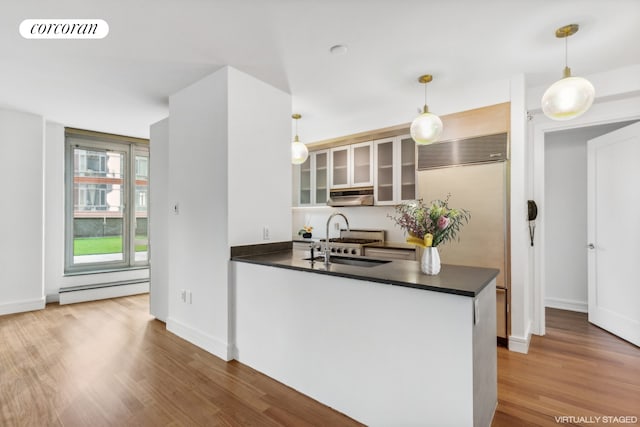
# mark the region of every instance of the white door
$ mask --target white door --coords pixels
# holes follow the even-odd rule
[[[588,305],[589,321],[640,347],[640,123],[636,123],[588,141]]]

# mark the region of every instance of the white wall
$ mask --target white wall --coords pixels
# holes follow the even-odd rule
[[[45,137],[45,159],[46,164],[45,171],[46,175],[45,184],[45,293],[48,302],[58,301],[58,294],[63,276],[65,247],[64,242],[65,225],[64,214],[64,183],[65,149],[64,126],[60,124],[47,121]]]
[[[227,193],[228,69],[224,68],[219,71],[170,96],[169,159],[168,183],[170,204],[179,204],[179,215],[171,214],[168,219],[169,237],[169,314],[167,320],[167,328],[178,335],[221,357],[226,358],[228,338],[227,323],[228,301],[227,282],[228,238]],[[192,292],[192,304],[183,303],[178,297],[181,288]],[[151,233],[156,230],[153,223]]]
[[[531,194],[528,170],[528,157],[527,122],[525,106],[526,98],[526,82],[525,75],[514,75],[511,81],[510,144],[510,249],[511,261],[510,316],[509,350],[527,353],[532,327],[532,292],[530,270],[530,248],[527,217],[527,201],[531,198]]]
[[[546,269],[545,274],[545,306],[587,313],[587,144],[588,140],[625,126],[628,122],[602,125],[548,133],[545,137],[545,195],[546,215],[545,240],[548,244],[544,253]]]
[[[286,93],[233,68],[229,68],[228,142],[229,186],[228,194],[229,212],[228,222],[229,242],[230,246],[263,242],[263,227],[269,228],[269,241],[283,241],[290,240],[291,214],[291,189],[292,175],[290,146],[291,142],[291,96]]]
[[[169,161],[167,175],[169,205],[179,204],[179,214],[168,214],[168,306],[167,329],[224,359],[230,360],[233,341],[229,328],[230,308],[233,304],[228,291],[228,273],[230,246],[263,242],[262,226],[269,226],[271,241],[290,240],[291,215],[290,116],[290,96],[228,66],[170,96]],[[178,296],[183,289],[191,293],[192,303],[182,302]],[[152,221],[151,239],[158,223]]]
[[[150,184],[149,229],[153,231],[150,235],[149,253],[150,271],[150,314],[162,321],[167,322],[169,299],[169,228],[168,224],[170,208],[168,171],[169,167],[169,119],[167,118],[151,125],[150,132]]]
[[[548,210],[546,214],[545,240],[550,242],[545,251],[546,277],[545,306],[568,309],[587,312],[587,254],[586,250],[587,238],[587,191],[586,187],[587,177],[587,162],[586,141],[557,133],[548,135],[545,139],[545,204]]]
[[[0,231],[0,315],[10,313],[33,310],[44,308],[45,303],[43,279],[43,247],[44,239],[43,208],[44,186],[44,119],[38,115],[0,109],[0,182],[2,182],[2,197],[0,197],[0,220],[2,224]]]

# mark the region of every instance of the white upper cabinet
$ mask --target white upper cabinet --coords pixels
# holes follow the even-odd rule
[[[311,173],[311,167],[312,157],[313,156],[309,155],[305,162],[299,166],[299,205],[311,205],[312,192]]]
[[[373,186],[373,142],[366,142],[361,143],[338,147],[331,149],[331,176],[330,178],[331,188],[341,188]]]
[[[352,166],[351,173],[351,186],[358,187],[373,186],[373,142],[371,141],[357,144],[350,145],[351,151]]]
[[[351,153],[350,146],[343,146],[330,149],[331,161],[331,169],[330,184],[331,188],[346,188],[350,186],[351,162]]]
[[[299,167],[299,206],[326,205],[328,197],[329,179],[329,150],[310,152],[308,159]]]
[[[375,172],[374,198],[375,203],[380,205],[387,204],[394,204],[397,197],[394,194],[394,184],[397,166],[393,164],[397,156],[396,152],[396,143],[394,138],[374,141],[374,161],[376,169]]]
[[[374,141],[374,163],[375,167],[374,182],[374,199],[376,205],[390,205],[399,203],[403,201],[415,199],[416,191],[416,150],[414,141],[408,134],[396,137]]]
[[[313,204],[318,205],[326,205],[329,195],[329,150],[323,150],[311,153],[314,161],[314,184],[315,196],[313,200]]]
[[[298,181],[298,206],[307,206],[326,205],[330,189],[342,189],[374,186],[374,204],[379,205],[393,205],[405,201],[415,199],[417,191],[416,186],[416,146],[409,134],[395,137],[361,143],[341,146],[329,149],[311,152],[307,161],[299,166]]]
[[[399,188],[399,194],[397,198],[399,202],[415,199],[417,193],[416,188],[416,144],[410,135],[405,135],[397,137],[397,143],[399,146],[399,153],[400,167],[398,180]]]

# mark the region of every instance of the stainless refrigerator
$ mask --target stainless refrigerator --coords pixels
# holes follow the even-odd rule
[[[453,208],[463,208],[471,211],[471,218],[468,224],[464,226],[459,234],[460,240],[448,243],[439,247],[442,263],[496,268],[500,270],[496,280],[497,289],[496,300],[498,341],[506,344],[509,331],[509,319],[508,310],[510,281],[509,218],[507,134],[502,134],[486,137],[448,143],[435,144],[419,148],[418,193],[425,203],[438,199],[443,199],[450,193],[449,206]]]

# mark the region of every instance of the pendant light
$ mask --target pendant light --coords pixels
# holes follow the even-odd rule
[[[291,145],[292,164],[297,165],[304,163],[307,159],[309,155],[309,151],[305,144],[299,141],[298,132],[297,122],[302,116],[299,114],[293,114],[292,117],[295,121],[295,136],[293,141]]]
[[[581,115],[589,109],[594,100],[595,90],[592,84],[587,80],[581,77],[572,77],[570,68],[567,65],[567,44],[568,37],[576,33],[579,28],[579,24],[570,24],[557,29],[555,33],[556,37],[565,39],[565,67],[563,73],[563,78],[559,80],[550,86],[543,95],[541,103],[544,114],[551,119],[560,121],[573,119]]]
[[[432,75],[423,75],[418,78],[418,82],[424,84],[425,90],[425,102],[422,113],[416,118],[413,121],[410,128],[410,135],[417,144],[427,145],[437,141],[442,133],[443,127],[441,119],[436,115],[429,112],[426,102],[426,91],[427,83],[431,82],[433,78]]]

